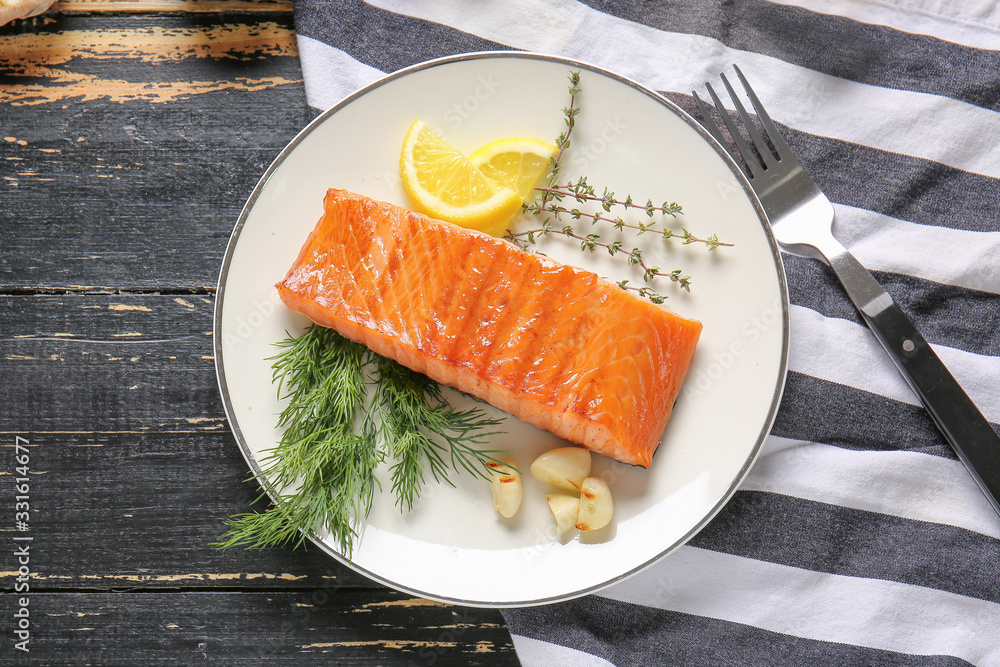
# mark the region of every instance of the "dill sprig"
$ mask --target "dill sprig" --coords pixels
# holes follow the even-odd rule
[[[354,425],[366,392],[365,368],[370,354],[366,348],[326,328],[312,325],[301,337],[284,339],[276,345],[283,350],[272,358],[273,380],[277,385],[279,397],[288,401],[277,420],[283,432],[278,444],[261,460],[261,473],[275,489],[283,489],[266,512],[239,514],[227,521],[228,530],[216,546],[224,548],[240,545],[250,548],[260,548],[292,542],[296,546],[322,529],[329,530],[345,554],[351,553],[357,533],[355,527],[370,511],[376,485],[375,469],[384,456],[373,443],[355,434]]]
[[[438,383],[393,361],[379,357],[375,362],[379,379],[374,400],[375,409],[370,414],[369,427],[372,433],[385,444],[387,453],[396,460],[390,471],[397,504],[411,509],[424,484],[425,463],[434,479],[454,485],[447,475],[449,466],[445,459],[447,454],[452,469],[462,468],[475,475],[488,480],[486,462],[496,460],[492,456],[500,451],[482,449],[497,432],[486,430],[500,424],[501,420],[486,418],[481,409],[455,410],[444,398]]]
[[[369,351],[364,346],[344,338],[331,329],[313,325],[303,336],[286,338],[275,345],[285,350],[272,357],[272,382],[276,384],[279,397],[288,401],[278,418],[278,425],[284,431],[277,446],[264,461],[273,463],[265,471],[280,487],[292,484],[306,471],[305,467],[317,446],[333,446],[337,441],[354,437],[353,425],[366,392],[365,368]]]
[[[609,225],[620,233],[630,229],[637,234],[654,233],[664,240],[679,239],[683,245],[702,244],[710,251],[733,244],[720,241],[715,234],[702,239],[683,227],[679,231],[663,225],[663,217],[675,218],[683,213],[682,207],[674,202],[665,201],[656,205],[650,198],[641,203],[628,194],[622,200],[606,187],[600,195],[585,177],[560,184],[560,173],[564,155],[571,144],[571,136],[581,109],[577,102],[580,91],[580,72],[572,71],[569,76],[570,105],[562,110],[566,129],[556,140],[557,154],[551,159],[545,185],[534,188],[539,195],[537,202],[525,202],[524,212],[540,219],[540,226],[506,233],[508,239],[525,249],[549,235],[560,235],[579,241],[582,250],[592,252],[601,247],[611,255],[623,255],[629,264],[641,268],[643,282],[649,283],[664,277],[690,293],[691,278],[680,269],[666,270],[647,264],[640,248],[625,249],[622,239],[607,241],[597,232],[582,232],[571,222],[585,220],[595,226],[599,223]],[[662,303],[667,298],[648,285],[634,287],[627,279],[615,282],[622,289],[634,291],[656,303]],[[609,215],[615,207],[645,213],[645,218],[634,221],[619,215]],[[563,204],[568,199],[582,205],[598,205],[599,210],[593,211]]]
[[[272,358],[273,382],[277,385],[279,398],[288,401],[278,416],[278,426],[283,429],[279,442],[261,459],[261,474],[276,495],[268,510],[235,515],[226,522],[228,529],[214,546],[260,548],[290,543],[296,546],[325,530],[333,536],[344,555],[350,557],[362,524],[371,510],[376,489],[382,489],[375,471],[384,461],[394,461],[389,472],[397,505],[410,509],[425,483],[425,463],[435,480],[451,482],[449,472],[460,468],[486,479],[489,463],[499,451],[484,449],[500,420],[487,418],[480,409],[457,411],[447,403],[437,382],[383,357],[325,327],[313,325],[302,334],[276,343],[281,351]]]

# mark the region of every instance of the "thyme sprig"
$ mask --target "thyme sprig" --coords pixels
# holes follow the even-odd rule
[[[280,398],[288,401],[277,419],[283,432],[278,444],[263,457],[260,473],[275,491],[274,503],[265,511],[234,515],[226,523],[228,529],[214,546],[260,548],[290,543],[297,546],[324,530],[332,535],[345,555],[350,557],[362,524],[372,508],[375,490],[382,488],[375,471],[382,462],[393,461],[389,472],[397,505],[408,510],[424,486],[427,468],[435,479],[453,484],[447,473],[458,468],[488,479],[490,463],[500,451],[483,449],[499,422],[478,409],[456,410],[447,403],[437,383],[371,351],[327,328],[313,324],[304,334],[277,343],[281,351],[272,358],[273,379]]]
[[[571,142],[570,138],[576,123],[576,117],[580,112],[580,108],[576,104],[576,99],[579,92],[580,72],[571,70],[569,77],[570,84],[569,88],[570,98],[569,105],[562,110],[566,127],[565,131],[558,136],[555,144],[557,148],[556,154],[550,159],[548,175],[546,180],[548,189],[558,187],[559,174],[561,170],[562,162],[565,151],[570,147]],[[540,205],[544,207],[554,195],[543,189],[541,196]]]
[[[622,200],[617,199],[614,192],[604,187],[603,193],[598,195],[594,187],[589,184],[586,177],[580,177],[577,181],[566,184],[540,187],[535,189],[550,195],[550,199],[559,202],[569,197],[578,203],[599,202],[604,212],[609,213],[616,205],[626,209],[641,210],[650,220],[657,214],[668,215],[675,218],[683,212],[681,205],[674,202],[664,202],[660,205],[655,205],[651,199],[643,203],[635,202],[629,194]],[[629,222],[620,216],[610,217],[600,212],[588,212],[551,203],[543,207],[540,202],[535,204],[530,203],[525,207],[526,211],[537,215],[546,212],[552,213],[557,216],[568,215],[575,219],[587,218],[595,223],[599,221],[610,223],[618,230],[632,229],[641,234],[652,231],[658,234],[665,240],[672,238],[682,239],[683,244],[700,243],[705,245],[710,252],[721,246],[733,246],[733,244],[720,241],[716,234],[705,238],[699,238],[683,227],[680,233],[669,228],[657,230],[656,225],[659,221],[654,220],[647,222],[641,219],[637,222]]]
[[[549,235],[561,235],[579,242],[582,250],[593,252],[601,247],[613,256],[621,254],[631,264],[641,268],[643,282],[651,283],[658,278],[667,278],[689,293],[692,279],[680,269],[666,270],[647,264],[640,248],[625,249],[623,240],[606,241],[598,232],[581,232],[570,221],[588,220],[592,225],[607,224],[620,233],[627,229],[637,234],[656,233],[662,240],[679,239],[683,245],[702,244],[710,251],[734,244],[720,241],[717,235],[700,238],[682,226],[679,231],[663,225],[663,217],[676,218],[684,212],[680,204],[667,201],[656,205],[650,198],[644,202],[635,200],[630,194],[621,199],[606,187],[601,194],[583,177],[560,184],[560,174],[564,156],[571,143],[571,137],[580,109],[576,101],[581,91],[579,72],[574,71],[569,74],[570,103],[563,111],[566,129],[556,140],[557,152],[551,160],[545,184],[534,188],[539,195],[536,202],[526,201],[523,211],[540,220],[540,226],[508,232],[507,238],[525,249]],[[656,303],[661,303],[667,298],[648,285],[640,286],[631,285],[627,279],[615,283],[623,289],[634,291]],[[645,213],[645,218],[633,221],[620,215],[609,215],[615,207]],[[566,205],[567,200],[581,205],[598,204],[600,210],[592,211]]]
[[[569,224],[557,230],[545,221],[542,227],[510,235],[516,240],[524,235],[532,242],[549,234],[557,233],[580,242],[580,249],[594,253],[598,248],[603,248],[612,256],[620,254],[626,257],[629,264],[639,266],[643,272],[643,280],[650,283],[658,277],[665,277],[687,291],[690,291],[690,276],[684,275],[681,270],[662,271],[658,266],[649,266],[643,258],[641,248],[625,249],[622,240],[610,242],[601,241],[599,235],[593,233],[582,235],[578,233]],[[666,298],[648,286],[641,287],[630,285],[628,279],[615,282],[622,289],[635,291],[657,304],[663,303]]]

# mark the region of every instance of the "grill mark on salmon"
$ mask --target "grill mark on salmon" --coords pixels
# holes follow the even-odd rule
[[[518,390],[523,390],[524,372],[512,351],[519,354],[525,361],[537,358],[538,336],[532,332],[538,317],[529,316],[519,320],[517,313],[537,312],[535,305],[538,298],[537,282],[539,270],[539,266],[531,265],[523,274],[519,289],[510,290],[503,294],[502,302],[497,304],[500,315],[495,343],[487,348],[483,363],[488,373]]]
[[[402,240],[394,227],[383,225],[376,233],[375,238],[384,240],[380,249],[384,256],[384,266],[378,274],[372,273],[371,293],[378,295],[378,303],[373,305],[378,311],[378,316],[389,323],[391,329],[395,331],[401,343],[405,345],[418,346],[417,339],[405,316],[402,308],[389,306],[393,304],[394,299],[401,296],[400,291],[392,288],[407,277],[406,272],[400,273],[405,267],[405,260],[402,256],[401,244]]]
[[[527,422],[619,461],[649,467],[701,335],[701,324],[639,298],[585,270],[525,252],[507,242],[342,190],[328,191],[323,214],[277,291],[290,308],[442,383],[474,395]]]

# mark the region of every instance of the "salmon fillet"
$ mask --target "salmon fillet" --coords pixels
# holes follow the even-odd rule
[[[286,306],[437,381],[478,397],[528,423],[616,460],[646,467],[650,465],[695,350],[702,325],[638,297],[588,271],[523,251],[510,243],[343,190],[330,189],[325,198],[325,212],[277,289]]]

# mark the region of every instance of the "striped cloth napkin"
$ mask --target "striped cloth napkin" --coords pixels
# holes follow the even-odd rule
[[[836,234],[905,309],[992,423],[1000,422],[1000,11],[990,0],[641,0],[373,1],[296,0],[295,16],[308,104],[320,111],[382,75],[427,59],[470,51],[506,49],[546,52],[599,65],[657,89],[693,114],[691,94],[736,62],[747,75],[801,160],[836,206]],[[784,254],[791,299],[791,346],[787,389],[774,427],[753,470],[722,513],[689,543],[651,568],[597,595],[561,604],[503,611],[523,665],[781,664],[1000,665],[1000,520],[936,430],[825,266],[814,260]]]

